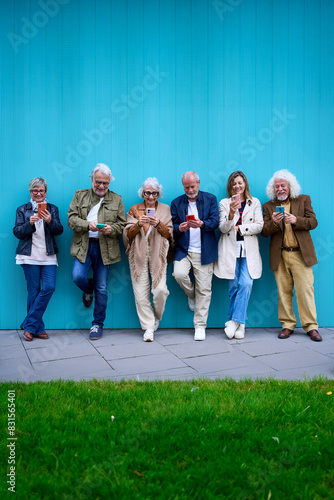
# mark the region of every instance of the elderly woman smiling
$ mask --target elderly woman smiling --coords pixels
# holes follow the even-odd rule
[[[57,256],[58,250],[53,236],[59,235],[64,231],[59,219],[58,208],[46,200],[47,187],[46,179],[41,178],[33,178],[29,184],[29,190],[31,197],[29,202],[19,207],[16,212],[16,222],[13,231],[15,236],[20,240],[17,248],[16,263],[22,266],[26,280],[28,296],[27,305],[27,314],[20,327],[24,330],[23,338],[28,341],[32,341],[34,337],[47,340],[48,335],[45,331],[43,316],[50,299],[55,289],[56,279]]]
[[[162,186],[156,178],[146,178],[138,192],[139,196],[145,200],[141,203],[133,205],[127,215],[127,224],[123,233],[123,238],[129,260],[133,288],[137,312],[142,328],[145,332],[142,340],[147,341],[154,341],[154,333],[157,329],[165,308],[165,304],[169,293],[166,282],[167,255],[173,230],[171,214],[169,206],[159,202],[158,198],[162,197]],[[150,300],[150,275],[152,283],[153,309]]]

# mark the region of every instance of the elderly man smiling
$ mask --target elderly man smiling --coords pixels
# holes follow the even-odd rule
[[[278,291],[278,314],[282,329],[278,336],[281,339],[287,339],[293,332],[296,325],[296,317],[293,311],[293,288],[295,288],[299,315],[302,327],[314,342],[323,340],[318,331],[313,285],[314,279],[311,266],[317,263],[316,256],[311,236],[309,231],[317,227],[317,220],[311,204],[310,196],[300,194],[300,186],[295,176],[287,170],[282,170],[275,173],[267,185],[267,194],[271,201],[263,204],[264,223],[262,235],[266,237],[271,236],[270,249],[270,268],[273,270]]]
[[[200,181],[198,174],[192,170],[183,174],[181,178],[185,193],[172,201],[171,209],[175,239],[175,255],[173,276],[188,297],[189,310],[194,311],[194,325],[195,329],[194,340],[199,341],[205,340],[206,336],[205,331],[211,298],[211,287],[213,271],[213,262],[218,258],[218,245],[214,230],[218,227],[219,219],[218,204],[215,195],[199,191]],[[190,279],[189,274],[192,267],[195,280],[195,285]]]
[[[71,248],[71,254],[74,258],[72,273],[73,282],[83,291],[83,302],[85,307],[90,307],[93,301],[93,293],[95,293],[95,302],[92,326],[90,333],[90,340],[96,340],[102,337],[107,304],[107,283],[110,264],[116,263],[121,260],[120,248],[118,238],[122,233],[126,223],[125,211],[121,196],[109,190],[110,182],[114,179],[108,166],[103,164],[97,164],[90,174],[92,185],[91,189],[77,190],[72,200],[68,213],[68,225],[74,231]],[[88,274],[92,266],[93,270],[93,278],[88,279]]]

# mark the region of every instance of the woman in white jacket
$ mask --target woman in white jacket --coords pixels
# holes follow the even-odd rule
[[[225,332],[228,338],[244,338],[247,315],[247,308],[253,284],[253,279],[259,279],[262,273],[262,263],[257,235],[261,232],[263,225],[263,219],[261,205],[258,199],[251,196],[247,178],[240,170],[230,174],[227,185],[228,198],[222,199],[219,205],[219,228],[222,233],[218,246],[218,259],[214,265],[214,273],[217,277],[229,280],[229,301],[228,320],[225,324]]]

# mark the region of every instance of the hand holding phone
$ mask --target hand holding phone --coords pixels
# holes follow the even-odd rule
[[[241,208],[241,203],[240,194],[238,193],[234,195],[231,196],[233,197],[231,197],[233,202],[237,202],[236,208]]]
[[[155,208],[146,208],[146,216],[149,217],[153,217],[154,219],[155,215]]]
[[[102,229],[107,225],[105,224],[96,224],[96,228],[101,229]]]
[[[191,214],[187,215],[186,214],[186,219],[187,223],[189,221],[195,221],[196,219],[195,220],[195,215]]]
[[[283,206],[276,206],[276,213],[282,213],[284,219],[285,215],[285,207]]]
[[[45,202],[42,202],[38,203],[38,217],[41,218],[42,218],[41,216],[41,212],[47,210],[47,203]]]

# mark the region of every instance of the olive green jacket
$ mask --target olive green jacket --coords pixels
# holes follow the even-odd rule
[[[119,242],[119,236],[121,235],[126,224],[126,219],[124,207],[121,196],[109,190],[108,190],[101,204],[98,214],[98,223],[108,224],[112,227],[112,232],[106,236],[99,232],[99,241],[101,254],[104,265],[112,264],[121,260],[121,256]],[[71,255],[76,258],[82,263],[85,262],[88,250],[89,240],[89,224],[87,217],[92,207],[99,203],[100,199],[91,188],[83,190],[77,190],[70,204],[68,215],[68,225],[74,232],[71,247]]]

